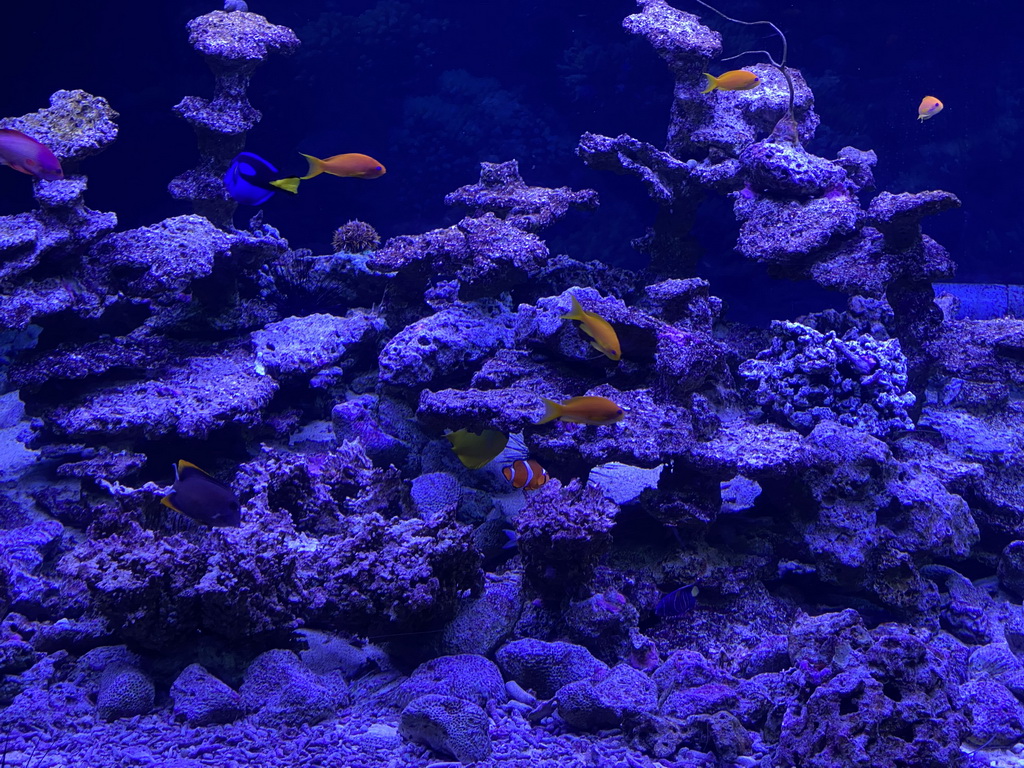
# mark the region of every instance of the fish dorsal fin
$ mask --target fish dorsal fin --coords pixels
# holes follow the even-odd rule
[[[194,478],[200,478],[204,481],[220,487],[232,493],[234,492],[232,488],[206,472],[194,464],[184,460],[180,460],[176,469],[178,481],[184,481],[191,477]]]
[[[176,469],[177,474],[179,478],[185,477],[187,474],[191,474],[194,471],[203,475],[209,477],[208,473],[192,463],[184,460],[179,460]]]

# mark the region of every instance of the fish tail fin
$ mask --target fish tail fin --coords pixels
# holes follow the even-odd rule
[[[310,179],[324,172],[323,165],[323,161],[313,156],[302,153],[299,153],[308,161],[308,168],[307,175],[300,178],[303,180]]]
[[[537,422],[538,425],[546,423],[554,420],[561,416],[563,409],[560,404],[546,398],[541,398],[545,406],[545,413],[543,418]]]
[[[297,190],[301,181],[301,177],[287,177],[281,179],[270,181],[269,184],[276,188],[292,194],[297,194]]]
[[[705,94],[712,92],[717,86],[717,79],[712,75],[708,73],[702,73],[705,78],[707,78],[707,87],[700,93]]]
[[[585,313],[575,296],[571,294],[572,306],[570,312],[567,314],[560,316],[560,319],[567,319],[580,321],[585,319]]]

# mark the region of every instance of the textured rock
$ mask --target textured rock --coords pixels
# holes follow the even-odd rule
[[[410,676],[393,694],[393,700],[398,707],[403,707],[418,698],[429,694],[460,698],[484,707],[489,702],[502,703],[508,699],[501,674],[495,664],[485,657],[473,654],[459,654],[434,658],[417,667]]]
[[[417,391],[427,386],[436,386],[468,374],[496,349],[513,346],[511,325],[512,317],[505,306],[493,301],[480,301],[472,304],[449,308],[411,324],[394,336],[382,350],[379,360],[381,381],[387,384],[404,387]]]
[[[266,727],[281,727],[313,724],[332,716],[338,703],[333,698],[330,690],[322,684],[315,674],[302,665],[299,659],[292,651],[274,650],[261,654],[247,668],[240,692],[246,708],[257,713],[257,722]]]
[[[592,209],[597,206],[597,193],[592,190],[572,191],[564,187],[553,189],[527,186],[520,176],[517,162],[514,160],[502,163],[481,162],[480,180],[477,184],[464,186],[444,197],[446,205],[459,205],[469,208],[473,216],[479,216],[486,212],[495,213],[512,225],[532,232],[551,225],[564,217],[571,208]]]
[[[557,691],[558,713],[566,723],[573,727],[590,731],[622,727],[624,719],[652,713],[657,709],[657,688],[653,681],[641,672],[627,665],[621,664],[613,668],[605,677],[568,683]]]
[[[479,706],[461,698],[431,694],[414,699],[403,711],[400,720],[399,731],[405,738],[425,743],[435,750],[452,755],[461,762],[468,763],[488,758],[492,751],[487,715]]]
[[[73,439],[106,438],[156,438],[171,432],[186,437],[201,438],[228,424],[256,424],[260,419],[260,410],[268,404],[277,387],[273,379],[255,373],[252,359],[240,351],[215,353],[190,359],[181,364],[169,366],[158,379],[102,388],[79,405],[57,407],[50,415],[48,426],[60,437]]]
[[[171,686],[170,694],[174,704],[174,715],[193,727],[232,722],[243,715],[242,697],[229,686],[211,674],[199,664],[191,664],[183,670]]]
[[[279,322],[269,324],[252,335],[258,369],[276,377],[292,374],[311,374],[327,366],[335,366],[343,362],[350,347],[360,343],[383,329],[384,321],[362,311],[354,311],[343,317],[321,314],[287,318]]]
[[[155,689],[152,680],[141,670],[136,667],[118,664],[114,664],[106,669],[100,678],[97,699],[97,706],[101,719],[110,720],[148,714],[153,709],[155,698]]]
[[[496,660],[508,679],[514,680],[525,689],[533,689],[539,698],[551,698],[563,686],[576,681],[588,679],[596,674],[609,672],[608,666],[598,660],[584,647],[566,642],[548,642],[532,639],[521,639],[507,644],[497,651]]]

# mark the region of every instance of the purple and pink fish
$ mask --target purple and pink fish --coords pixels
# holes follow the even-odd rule
[[[22,132],[11,129],[0,129],[0,164],[6,165],[22,173],[46,180],[63,180],[64,176],[59,160],[49,148]]]

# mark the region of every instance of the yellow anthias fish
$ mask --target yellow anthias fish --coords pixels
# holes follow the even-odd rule
[[[940,100],[932,96],[925,96],[920,103],[918,110],[918,120],[923,121],[932,117],[942,110],[944,105]]]
[[[572,309],[568,314],[562,315],[560,319],[566,319],[578,321],[582,330],[593,339],[590,345],[612,360],[617,362],[621,357],[621,347],[615,331],[607,321],[595,313],[585,311],[581,306],[575,296],[572,296]]]
[[[467,469],[480,469],[504,451],[509,441],[509,435],[496,430],[484,429],[479,435],[464,428],[444,435],[451,443],[453,451]]]
[[[742,90],[749,90],[760,84],[759,78],[753,73],[743,70],[733,70],[716,77],[708,73],[702,73],[707,79],[707,85],[703,93],[709,93],[717,89],[725,91]]]
[[[546,409],[544,417],[536,424],[543,424],[556,419],[569,422],[592,425],[604,425],[616,423],[624,417],[626,411],[608,398],[598,396],[582,396],[572,398],[563,403],[558,403],[546,398],[542,398]]]

